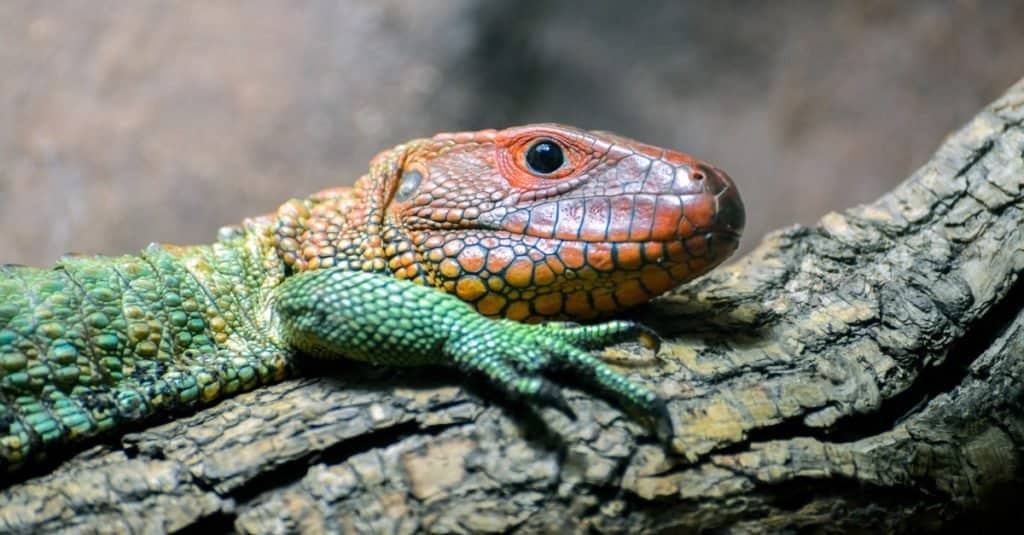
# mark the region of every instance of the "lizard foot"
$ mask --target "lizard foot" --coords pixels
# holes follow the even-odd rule
[[[497,387],[511,397],[550,406],[574,418],[572,410],[559,391],[542,373],[561,369],[596,386],[620,404],[632,415],[653,428],[662,440],[671,440],[671,420],[664,402],[654,393],[628,380],[588,351],[629,339],[636,339],[656,351],[661,341],[653,331],[639,324],[627,321],[613,321],[601,324],[582,326],[569,323],[555,323],[528,325],[506,320],[487,320],[482,318],[454,332],[444,349],[455,364],[465,370],[483,374]]]

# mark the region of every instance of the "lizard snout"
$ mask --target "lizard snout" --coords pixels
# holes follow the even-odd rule
[[[745,226],[745,209],[737,188],[729,175],[720,169],[707,165],[702,165],[700,171],[705,175],[709,190],[715,194],[716,204],[715,216],[712,231],[721,233],[733,234],[738,238]]]

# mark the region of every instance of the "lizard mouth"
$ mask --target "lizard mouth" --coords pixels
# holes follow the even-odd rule
[[[457,230],[421,236],[423,268],[430,273],[431,283],[457,295],[486,315],[529,321],[558,318],[591,319],[608,315],[645,302],[708,271],[726,259],[739,246],[738,234],[734,231],[711,231],[699,233],[684,239],[657,241],[588,241],[538,237],[506,231],[462,228]]]
[[[495,230],[503,230],[513,234],[566,241],[575,241],[593,243],[647,243],[684,241],[707,234],[738,239],[744,225],[744,211],[733,189],[729,188],[718,193],[702,192],[686,194],[635,194],[610,197],[587,197],[564,199],[537,204],[525,208],[508,210],[499,219],[491,214],[481,215],[477,222],[479,226]]]
[[[591,270],[597,273],[632,272],[642,271],[648,266],[659,268],[671,274],[672,287],[706,272],[726,259],[739,247],[739,234],[733,230],[697,232],[683,239],[626,241],[563,239],[538,237],[527,234],[517,234],[500,230],[495,235],[499,240],[503,237],[522,242],[533,250],[543,252],[546,263],[563,266],[577,272]]]
[[[733,188],[718,191],[668,195],[636,194],[601,197],[591,196],[536,203],[524,208],[500,208],[472,217],[419,218],[414,239],[425,270],[431,274],[432,283],[475,305],[485,315],[523,320],[564,317],[582,319],[599,317],[643,303],[714,268],[736,251],[743,224],[743,209]]]

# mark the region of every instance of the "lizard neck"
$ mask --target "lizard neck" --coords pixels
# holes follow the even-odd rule
[[[383,234],[385,230],[379,212],[366,194],[365,176],[355,188],[334,188],[322,191],[304,199],[292,199],[282,205],[270,220],[271,235],[267,237],[267,244],[272,246],[274,255],[282,261],[289,273],[294,273],[332,268],[384,273],[389,271]]]

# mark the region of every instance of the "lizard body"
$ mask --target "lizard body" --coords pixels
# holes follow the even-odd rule
[[[335,188],[283,204],[278,211],[222,230],[213,245],[182,247],[153,244],[134,257],[67,256],[51,269],[0,266],[0,468],[13,469],[102,433],[111,433],[156,414],[195,407],[289,376],[296,354],[355,358],[388,365],[448,364],[483,375],[507,395],[534,400],[571,412],[557,389],[542,376],[551,366],[570,369],[668,432],[667,413],[655,395],[618,375],[586,350],[650,333],[628,320],[582,325],[550,320],[593,320],[638,305],[714,267],[735,250],[745,217],[736,188],[725,173],[692,157],[609,134],[545,124],[496,130],[440,135],[403,144],[377,155],[353,188]]]

